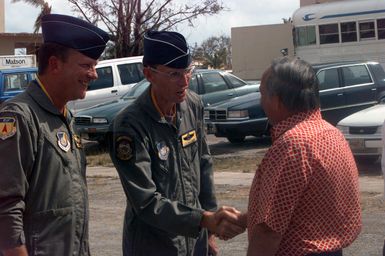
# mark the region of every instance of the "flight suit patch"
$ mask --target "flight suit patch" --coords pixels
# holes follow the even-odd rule
[[[126,161],[132,158],[133,154],[133,149],[132,140],[130,137],[126,136],[120,136],[122,137],[118,137],[116,141],[116,157],[121,160]]]
[[[76,147],[79,148],[83,148],[82,142],[80,136],[76,135],[73,135],[73,136],[75,143]]]
[[[66,132],[65,132],[59,131],[61,132],[57,132],[57,136],[58,142],[57,140],[58,145],[64,152],[68,152],[71,146],[71,144],[69,138],[69,137]]]
[[[17,130],[16,127],[16,119],[13,117],[0,117],[0,137],[3,141],[4,140],[11,137],[15,135]]]
[[[185,147],[186,147],[191,144],[197,141],[196,131],[194,130],[192,131],[191,131],[182,135],[181,138],[182,146]]]
[[[167,160],[169,155],[170,151],[169,147],[167,146],[165,142],[160,142],[156,145],[158,152],[158,157],[162,160]]]

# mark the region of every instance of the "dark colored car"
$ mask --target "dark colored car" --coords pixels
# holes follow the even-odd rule
[[[83,138],[90,140],[95,140],[101,143],[105,141],[109,125],[119,111],[131,103],[149,86],[149,81],[143,80],[137,84],[129,91],[118,100],[108,102],[83,110],[76,114],[75,119],[76,128]],[[207,70],[199,69],[194,72],[190,82],[190,89],[201,95],[204,106],[209,106],[212,104],[235,97],[258,91],[259,89],[259,84],[251,85],[233,75],[223,71],[215,70]]]
[[[319,81],[320,97],[322,114],[325,119],[334,125],[343,118],[353,113],[375,104],[381,99],[385,97],[385,74],[381,64],[374,62],[343,62],[339,63],[332,63],[313,65]],[[226,137],[231,143],[238,143],[243,141],[246,136],[258,136],[268,135],[269,131],[267,118],[260,104],[260,93],[253,93],[248,95],[232,99],[206,108],[205,113],[208,134],[214,134],[218,137]]]

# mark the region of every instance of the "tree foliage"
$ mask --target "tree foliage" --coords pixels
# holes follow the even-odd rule
[[[41,8],[41,10],[38,16],[35,21],[34,26],[34,33],[38,33],[39,30],[41,26],[41,17],[47,14],[50,14],[51,12],[51,7],[46,1],[42,0],[12,0],[12,3],[20,2],[22,1],[32,5],[32,6],[36,7]]]
[[[223,35],[219,37],[210,37],[204,41],[202,43],[200,46],[195,45],[193,52],[193,58],[197,61],[203,63],[203,67],[207,68],[224,69],[232,69],[231,60],[231,39],[227,36]]]
[[[217,0],[190,1],[186,0],[184,4],[177,0],[68,0],[74,8],[74,11],[78,12],[87,20],[92,23],[103,22],[108,31],[114,44],[115,57],[120,57],[140,55],[143,53],[143,35],[148,30],[161,30],[176,29],[178,24],[185,23],[193,27],[193,22],[198,16],[205,15],[211,15],[219,13],[225,7]]]

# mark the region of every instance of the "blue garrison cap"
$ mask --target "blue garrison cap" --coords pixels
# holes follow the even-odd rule
[[[71,16],[56,14],[49,14],[43,16],[41,20],[42,32],[45,43],[56,43],[76,50],[93,59],[98,59],[104,50],[109,39],[109,34],[88,22]]]
[[[173,68],[186,68],[190,65],[192,61],[188,46],[184,37],[184,36],[176,32],[160,31],[148,31],[144,36],[144,48],[143,65],[162,65]]]

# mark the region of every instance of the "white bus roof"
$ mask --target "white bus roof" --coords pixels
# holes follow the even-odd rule
[[[370,19],[374,19],[380,17],[385,17],[385,0],[346,0],[344,1],[330,2],[326,3],[309,5],[298,9],[294,12],[292,18],[294,26],[300,26],[321,24],[334,23],[341,21],[349,21]]]

